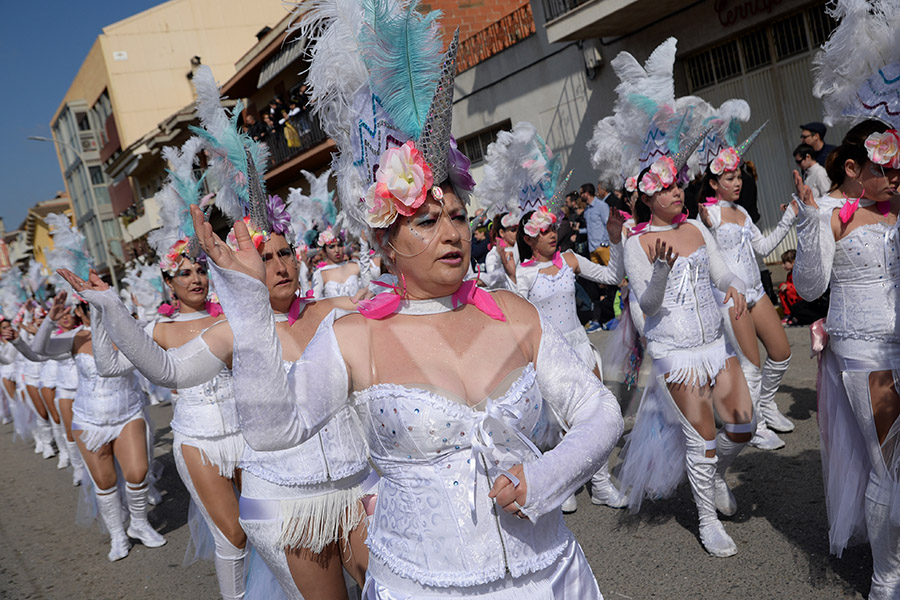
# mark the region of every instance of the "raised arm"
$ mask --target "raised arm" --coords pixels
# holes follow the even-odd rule
[[[131,315],[114,291],[110,289],[104,291],[86,290],[79,292],[92,306],[98,308],[101,321],[102,348],[98,350],[98,340],[94,332],[94,352],[98,367],[103,376],[113,375],[132,364],[150,381],[156,385],[176,389],[195,386],[210,381],[225,367],[232,349],[225,343],[215,344],[215,351],[201,335],[178,348],[167,351],[158,345]],[[112,342],[118,347],[118,352],[112,349]]]
[[[320,269],[314,269],[312,276],[312,283],[313,297],[317,299],[322,299],[324,296],[324,280],[321,273]]]
[[[556,447],[535,460],[524,464],[528,495],[521,511],[532,520],[555,509],[605,463],[623,432],[624,424],[618,403],[613,395],[591,372],[589,368],[577,360],[575,352],[556,329],[541,317],[541,335],[536,364],[537,382],[543,398],[569,427],[567,433]]]
[[[823,210],[801,203],[798,224],[798,241],[796,261],[793,272],[793,281],[799,295],[807,301],[814,301],[824,294],[829,285],[836,247],[831,225],[832,210]]]
[[[796,202],[791,202],[786,208],[781,219],[774,229],[768,236],[764,236],[750,218],[749,214],[741,207],[738,208],[744,215],[750,225],[752,234],[751,240],[751,244],[755,252],[763,258],[772,252],[788,233],[796,220],[798,215],[796,206]]]
[[[134,365],[115,348],[106,331],[102,318],[102,313],[93,303],[90,308],[91,314],[92,351],[99,374],[104,377],[111,377],[127,375],[134,370]],[[108,293],[113,293],[111,289]]]
[[[20,336],[15,343],[16,348],[28,359],[34,361],[43,361],[49,359],[65,358],[71,356],[73,345],[74,335],[52,336],[52,332],[58,328],[57,324],[48,314],[30,342]]]
[[[327,317],[297,363],[286,374],[282,359],[282,348],[275,329],[274,315],[269,302],[268,290],[262,282],[237,271],[222,269],[212,263],[210,267],[221,303],[229,320],[234,336],[233,370],[236,402],[244,437],[250,447],[264,452],[290,448],[310,439],[348,402],[348,376],[333,329],[333,314]]]
[[[630,293],[641,314],[652,316],[656,314],[662,306],[671,265],[662,254],[650,261],[640,241],[640,236],[633,236],[625,243],[625,269],[629,279]]]
[[[582,256],[571,252],[577,261],[579,269],[579,275],[591,281],[608,285],[618,285],[624,276],[625,269],[624,264],[624,259],[623,242],[610,245],[610,258],[607,266],[597,264]]]

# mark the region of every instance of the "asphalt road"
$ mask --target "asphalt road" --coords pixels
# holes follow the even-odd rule
[[[795,432],[783,436],[788,446],[772,453],[749,448],[735,461],[728,478],[740,508],[735,516],[725,520],[725,527],[738,545],[739,554],[727,559],[712,558],[703,551],[697,536],[697,514],[686,482],[672,499],[645,503],[639,515],[591,505],[586,491],[578,492],[579,511],[566,517],[591,563],[606,600],[650,598],[732,600],[863,598],[868,591],[872,560],[867,545],[850,547],[839,560],[829,555],[816,422],[815,362],[809,358],[807,328],[788,329],[795,356],[776,401],[797,426]],[[189,536],[186,524],[187,496],[176,472],[171,453],[170,406],[150,408],[157,432],[156,454],[166,467],[160,485],[165,501],[151,511],[151,520],[167,538],[169,544],[154,550],[137,545],[126,559],[113,563],[107,562],[108,540],[97,528],[85,529],[74,524],[78,489],[71,487],[69,472],[56,471],[56,460],[41,460],[28,445],[13,441],[11,424],[0,429],[0,599],[215,599],[218,593],[212,563],[182,564]],[[625,407],[631,395],[616,393]],[[592,336],[600,343],[606,334]],[[626,417],[626,431],[634,421]],[[618,448],[611,463],[618,463]]]

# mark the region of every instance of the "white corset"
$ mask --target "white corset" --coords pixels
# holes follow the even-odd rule
[[[567,263],[563,260],[563,267],[553,276],[539,271],[528,293],[528,300],[542,311],[545,317],[558,329],[565,334],[577,329],[583,329],[576,314],[575,288],[575,273]],[[546,267],[552,263],[545,263]],[[543,263],[540,268],[544,267]]]
[[[79,378],[77,365],[73,357],[58,361],[58,368],[56,382],[58,392],[63,389],[68,390],[77,390]]]
[[[284,486],[309,486],[344,479],[368,469],[367,450],[357,417],[350,405],[345,405],[315,436],[300,445],[284,450],[261,452],[246,446],[241,462],[241,468],[268,482]],[[291,361],[282,361],[286,372],[295,364]]]
[[[203,438],[217,437],[238,432],[240,428],[238,420],[233,387],[233,377],[230,369],[223,368],[221,372],[209,381],[196,386],[178,389],[174,397],[175,403],[171,426],[173,430],[188,437]]]
[[[746,301],[752,305],[761,298],[764,293],[761,280],[755,252],[751,243],[753,235],[750,223],[750,219],[745,217],[745,221],[743,225],[723,221],[713,232],[719,245],[720,251],[729,269],[745,283],[747,289],[746,294]],[[724,294],[719,293],[720,299],[724,299]]]
[[[650,354],[655,357],[666,356],[671,350],[692,348],[707,345],[723,336],[723,322],[710,282],[709,261],[706,246],[701,246],[688,256],[679,256],[668,276],[662,306],[656,314],[646,317],[644,331]]]
[[[52,388],[57,386],[57,378],[59,367],[59,363],[55,360],[47,360],[41,363],[40,376],[41,387],[45,387]]]
[[[353,274],[343,282],[331,281],[324,282],[323,292],[324,298],[348,296],[352,296],[356,294],[359,289],[359,275]]]
[[[900,296],[900,238],[899,223],[892,227],[881,223],[859,227],[836,243],[830,283],[831,287],[830,305],[825,327],[831,336],[900,343]]]
[[[141,410],[145,402],[145,397],[132,373],[123,376],[107,377],[99,377],[93,355],[78,352],[74,357],[78,370],[79,381],[73,405],[74,420],[80,423],[102,426],[118,424],[132,417]]]
[[[375,513],[368,528],[369,550],[397,574],[430,586],[471,586],[501,579],[508,570],[515,578],[551,565],[564,549],[571,536],[557,510],[534,521],[523,520],[496,508],[488,493],[500,470],[537,458],[535,452],[522,438],[530,438],[540,419],[542,399],[530,364],[502,397],[487,400],[482,411],[424,389],[392,384],[377,384],[356,394],[357,411],[364,422],[372,460],[382,476]],[[465,552],[447,552],[446,548],[461,548]]]

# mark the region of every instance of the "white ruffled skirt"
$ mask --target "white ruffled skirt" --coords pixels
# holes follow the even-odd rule
[[[597,582],[579,543],[572,537],[564,552],[553,565],[529,575],[513,579],[509,576],[490,583],[467,587],[454,586],[443,588],[424,586],[396,574],[371,554],[362,600],[444,600],[448,598],[473,598],[481,600],[603,600]]]

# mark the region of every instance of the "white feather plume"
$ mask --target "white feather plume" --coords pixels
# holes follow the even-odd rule
[[[599,171],[598,180],[614,188],[621,188],[626,178],[638,174],[627,172],[622,162],[622,151],[623,145],[616,127],[615,116],[606,116],[595,125],[592,137],[588,142],[587,146],[590,153],[592,166]],[[629,165],[628,170],[635,170],[633,166]]]
[[[130,292],[134,297],[138,305],[150,310],[154,309],[165,300],[163,282],[160,271],[157,267],[139,264],[126,270],[126,275],[122,278],[122,282],[127,285]]]
[[[334,224],[334,211],[328,186],[332,170],[330,169],[317,177],[313,174],[305,170],[300,171],[308,181],[310,189],[308,195],[299,188],[291,188],[285,204],[296,235],[296,243],[306,243],[304,236],[306,232],[317,226],[321,229]]]
[[[70,218],[62,214],[50,213],[44,219],[50,229],[50,233],[54,243],[54,248],[47,253],[47,262],[51,270],[66,269],[74,273],[83,279],[87,279],[92,262],[87,250],[85,237],[71,222]]]
[[[162,152],[162,157],[168,164],[169,175],[162,189],[157,193],[156,198],[159,208],[161,227],[148,234],[148,242],[159,257],[165,256],[173,245],[179,240],[194,235],[193,225],[190,219],[189,206],[198,202],[198,184],[193,172],[199,154],[203,149],[203,141],[199,137],[193,136],[184,143],[181,149],[174,147],[165,147]]]
[[[855,103],[857,90],[880,68],[900,61],[900,2],[896,0],[878,0],[874,2],[863,0],[838,0],[835,5],[827,9],[832,17],[839,20],[839,24],[813,60],[814,85],[813,95],[822,99],[824,107],[824,122],[829,125],[846,120],[842,114],[846,108]]]

